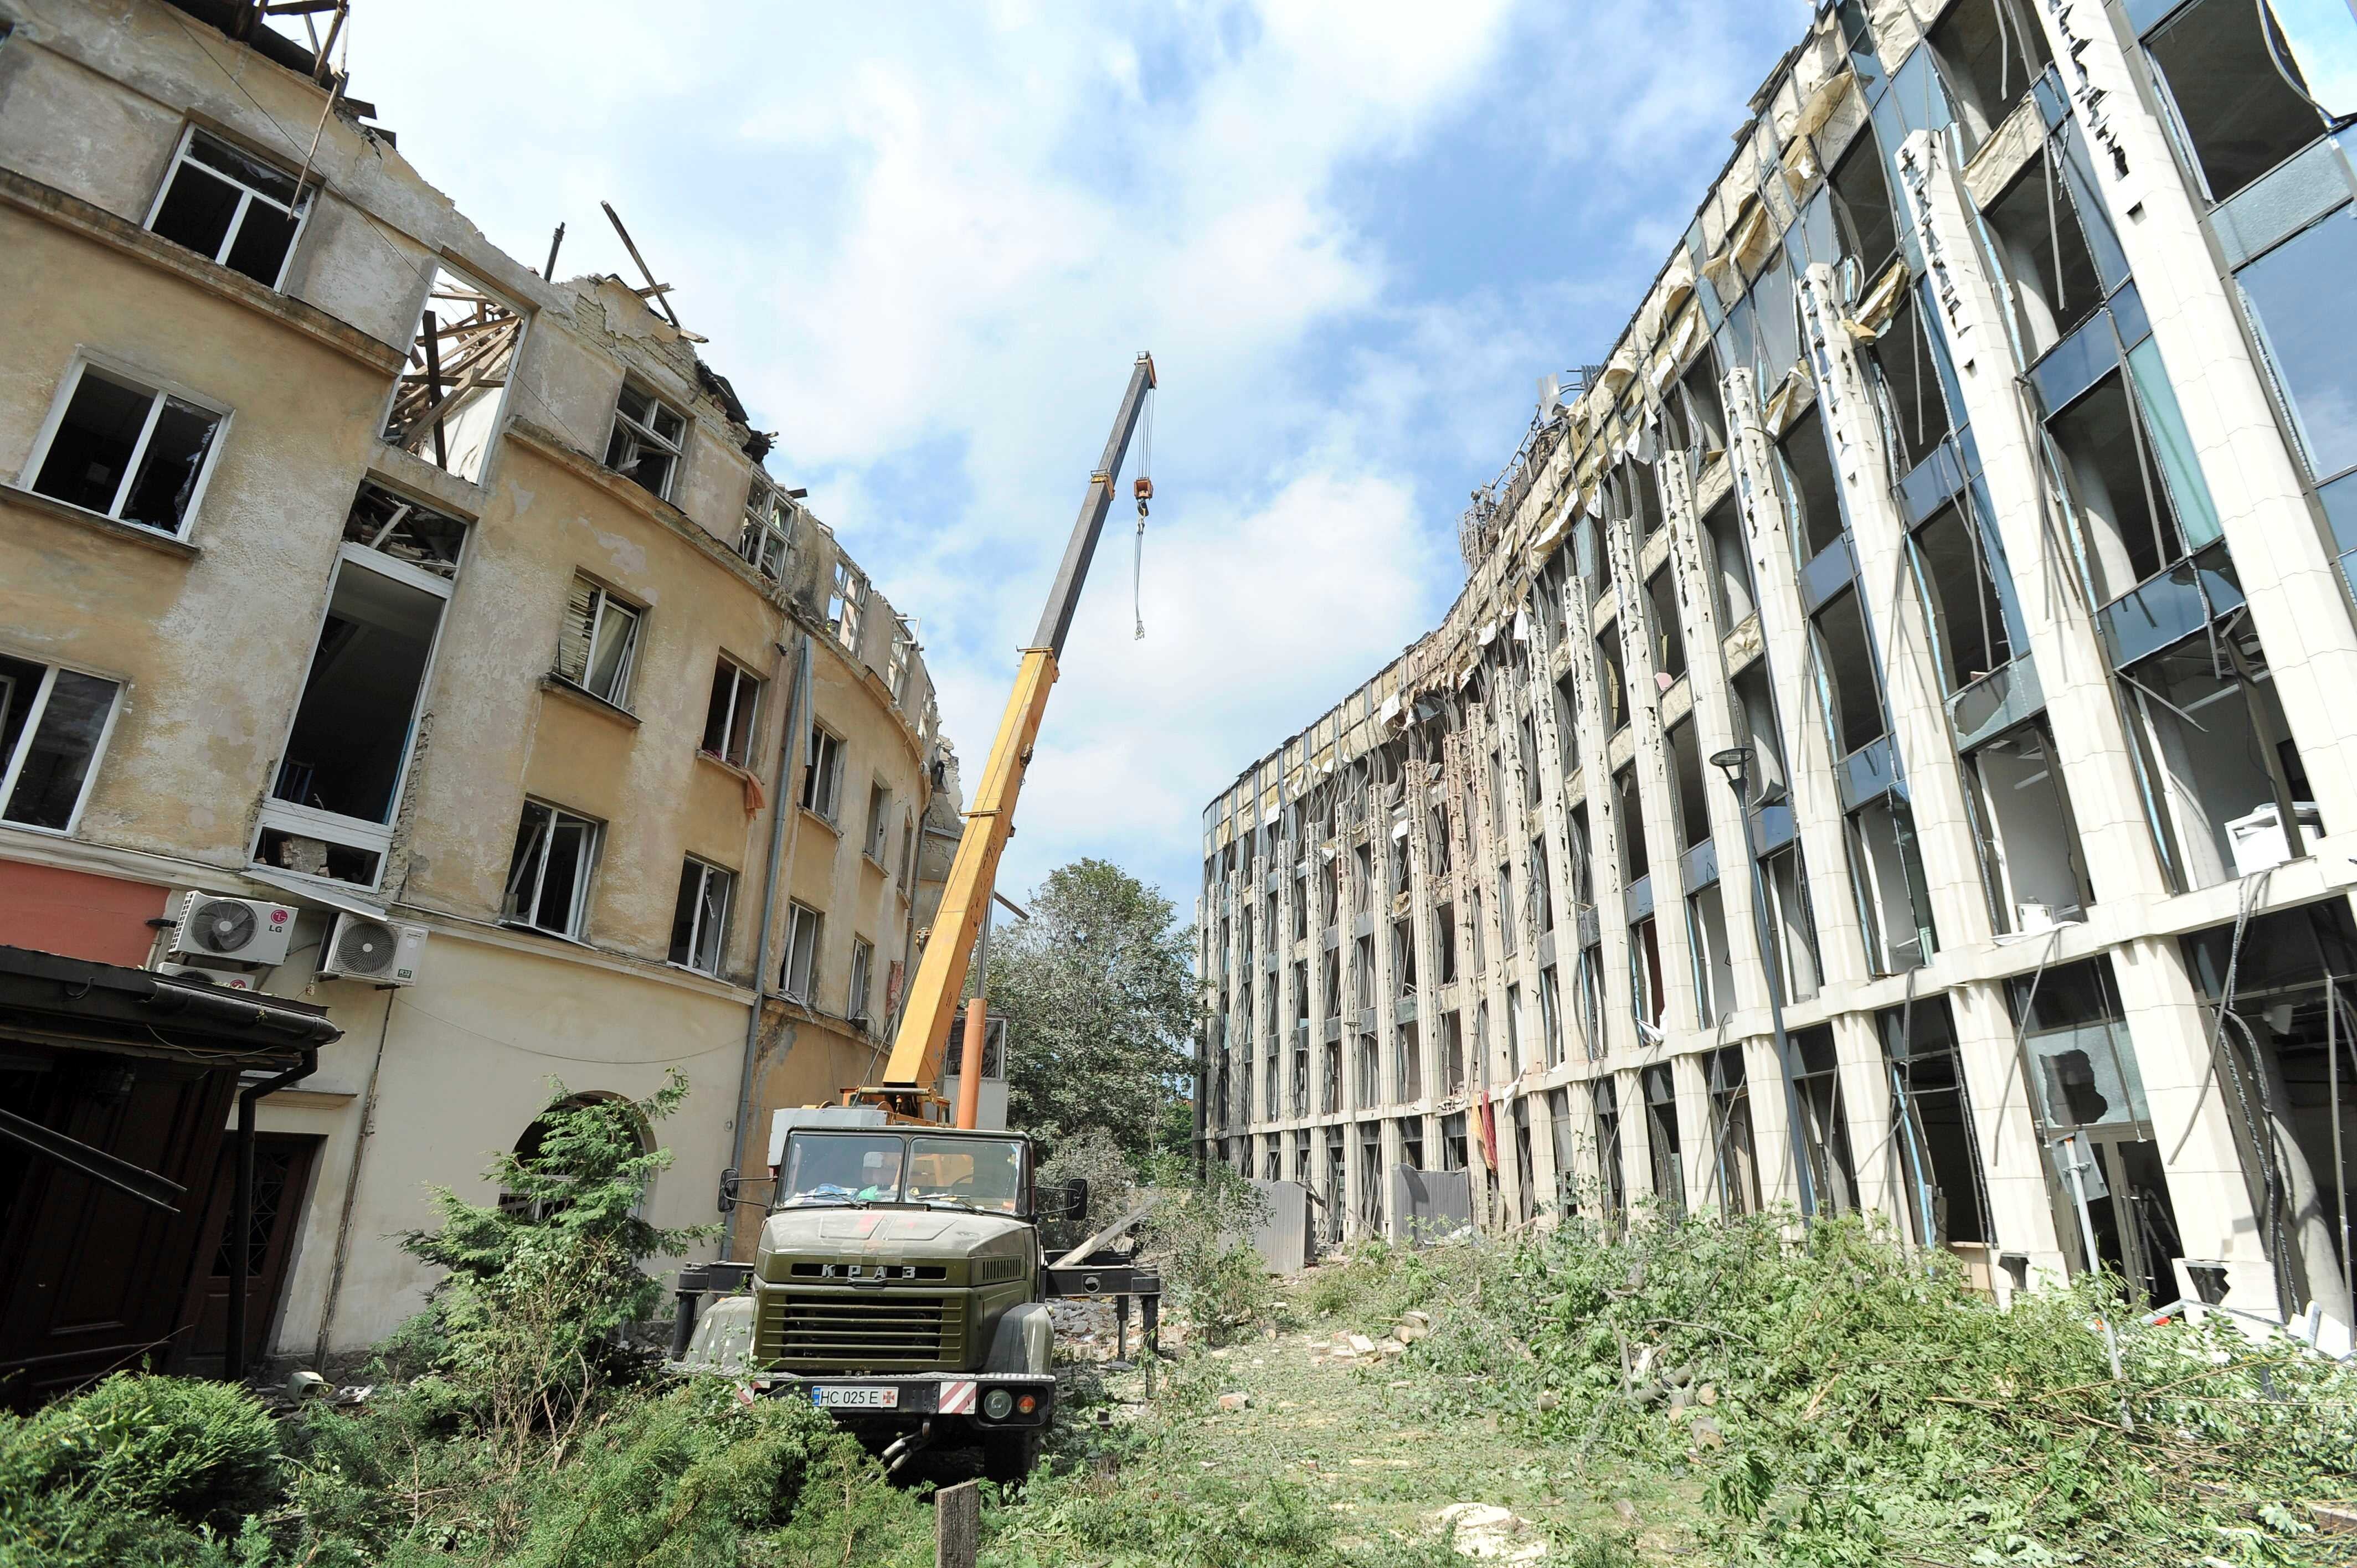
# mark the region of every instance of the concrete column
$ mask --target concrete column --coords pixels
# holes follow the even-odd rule
[[[1794,1165],[1789,1105],[1784,1086],[1784,1068],[1776,1052],[1773,1036],[1759,1036],[1741,1041],[1753,1134],[1754,1153],[1760,1173],[1762,1201],[1767,1207],[1787,1206],[1796,1209],[1800,1202],[1800,1176]]]
[[[1717,1212],[1716,1147],[1710,1121],[1708,1093],[1702,1056],[1689,1053],[1671,1059],[1679,1123],[1683,1176],[1688,1212],[1706,1214]]]
[[[1862,1211],[1882,1214],[1904,1232],[1909,1216],[1903,1187],[1903,1161],[1896,1145],[1890,1079],[1873,1014],[1853,1012],[1832,1018],[1843,1110],[1846,1119]]]
[[[1960,1069],[1990,1208],[1988,1219],[1995,1283],[2001,1303],[2010,1297],[2011,1279],[1996,1262],[1997,1254],[2010,1252],[2029,1258],[2029,1284],[2061,1279],[2064,1270],[2040,1142],[2015,1043],[2015,1025],[2002,980],[1962,983],[1948,993],[1959,1049]]]

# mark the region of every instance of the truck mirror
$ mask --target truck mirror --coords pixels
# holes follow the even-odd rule
[[[1091,1195],[1090,1183],[1084,1178],[1071,1178],[1064,1184],[1066,1202],[1065,1218],[1073,1220],[1084,1220],[1088,1213]]]
[[[737,1168],[730,1167],[721,1173],[717,1206],[719,1211],[724,1214],[729,1213],[735,1206],[737,1199],[741,1177]]]

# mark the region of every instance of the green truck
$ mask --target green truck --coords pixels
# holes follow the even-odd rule
[[[1150,1340],[1159,1282],[1111,1254],[1048,1266],[1030,1140],[1017,1133],[903,1125],[795,1127],[786,1136],[771,1205],[752,1262],[683,1268],[672,1369],[721,1372],[758,1392],[805,1399],[875,1442],[894,1469],[922,1448],[978,1446],[988,1478],[1018,1482],[1032,1468],[1056,1402],[1049,1295],[1142,1295]],[[1047,1218],[1061,1219],[1086,1188],[1049,1187]]]

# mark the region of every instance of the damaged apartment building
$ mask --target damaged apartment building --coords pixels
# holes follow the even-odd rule
[[[490,1203],[491,1155],[533,1147],[551,1095],[642,1098],[683,1073],[684,1107],[646,1133],[675,1153],[643,1209],[662,1227],[713,1222],[726,1170],[762,1171],[772,1108],[827,1101],[871,1077],[945,865],[957,783],[912,618],[896,610],[765,458],[770,448],[652,277],[571,276],[506,255],[413,168],[327,62],[251,5],[222,0],[0,0],[0,1399],[18,1403],[140,1356],[173,1367],[220,1366],[242,1316],[236,1362],[278,1354],[313,1363],[372,1344],[418,1307],[433,1277],[393,1238],[432,1221],[428,1183]],[[248,1224],[231,1230],[240,1069],[253,1102]],[[88,1173],[109,1155],[187,1190],[160,1207]],[[271,1052],[197,1041],[204,1019],[273,1036]]]
[[[1795,1208],[1876,1213],[1998,1294],[2100,1266],[2148,1304],[2204,1297],[2347,1344],[2357,1069],[2357,637],[2349,572],[2357,540],[2357,193],[2332,94],[2357,83],[2357,23],[2344,6],[2217,0],[1844,0],[1826,5],[1752,101],[1736,151],[1607,358],[1548,393],[1512,463],[1461,521],[1467,584],[1441,626],[1212,800],[1203,819],[1201,1152],[1251,1176],[1305,1184],[1323,1237],[1411,1233],[1443,1183],[1400,1173],[1463,1171],[1478,1224]]]

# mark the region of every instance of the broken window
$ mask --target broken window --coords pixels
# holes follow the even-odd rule
[[[1769,907],[1769,934],[1774,950],[1771,978],[1779,987],[1782,1003],[1790,1004],[1813,998],[1823,985],[1814,925],[1798,843],[1792,843],[1760,857],[1760,869]]]
[[[1534,930],[1541,935],[1553,932],[1555,921],[1551,871],[1545,851],[1544,836],[1532,839],[1529,845],[1528,875],[1531,908],[1530,918]]]
[[[1927,39],[1937,58],[1964,134],[1964,154],[1967,158],[2006,118],[2050,60],[2040,27],[2009,0],[1958,0],[1929,32]]]
[[[1522,1223],[1528,1224],[1534,1217],[1536,1202],[1533,1142],[1529,1111],[1531,1099],[1526,1095],[1517,1095],[1512,1103],[1512,1117],[1517,1178],[1516,1196],[1517,1217]]]
[[[1594,905],[1592,849],[1587,805],[1584,800],[1569,813],[1569,853],[1572,879],[1572,897],[1584,912]]]
[[[888,846],[891,793],[884,784],[879,781],[872,783],[867,807],[865,854],[880,867]]]
[[[1523,1071],[1523,1062],[1520,1036],[1520,1021],[1522,991],[1519,983],[1510,983],[1506,989],[1504,1014],[1507,1073],[1508,1078],[1518,1078]]]
[[[1728,1218],[1760,1211],[1762,1205],[1751,1112],[1740,1047],[1727,1047],[1708,1054],[1704,1059],[1711,1122],[1714,1183],[1722,1214]]]
[[[1838,1072],[1834,1032],[1830,1026],[1822,1025],[1794,1033],[1790,1039],[1802,1067],[1793,1082],[1801,1108],[1812,1185],[1819,1215],[1856,1212],[1858,1207],[1856,1175]]]
[[[1923,1246],[1984,1252],[1989,1238],[1984,1173],[1949,1000],[1938,995],[1882,1010],[1876,1018],[1890,1078],[1898,1127],[1897,1148],[1915,1240]]]
[[[1468,890],[1469,929],[1470,934],[1470,954],[1472,970],[1478,974],[1485,969],[1483,901],[1480,888],[1474,887]]]
[[[1679,597],[1674,567],[1664,565],[1647,584],[1646,592],[1654,664],[1658,676],[1663,676],[1674,682],[1686,674],[1686,659],[1679,610]]]
[[[1453,904],[1442,904],[1436,908],[1435,935],[1436,955],[1439,967],[1438,983],[1448,984],[1458,978],[1456,917]]]
[[[1607,736],[1615,736],[1628,722],[1625,680],[1623,672],[1620,628],[1617,621],[1609,623],[1594,637],[1598,671],[1598,698]]]
[[[808,1005],[815,1001],[814,984],[818,969],[823,918],[818,911],[791,900],[779,990],[786,998]]]
[[[1624,885],[1632,884],[1650,874],[1642,808],[1633,766],[1623,768],[1615,777],[1615,811],[1620,835],[1620,871]]]
[[[791,544],[797,510],[792,499],[758,473],[752,479],[737,547],[737,553],[772,582],[780,578]]]
[[[571,585],[554,672],[560,678],[618,707],[627,707],[642,610],[616,597],[611,590],[585,576],[576,576]]]
[[[1681,851],[1689,851],[1711,839],[1706,766],[1699,753],[1695,723],[1689,717],[1672,726],[1667,733],[1665,750],[1674,792],[1678,804],[1678,830]]]
[[[194,251],[275,291],[280,285],[293,245],[310,204],[308,192],[298,200],[294,176],[191,126],[184,133],[145,225],[159,236]]]
[[[1687,899],[1698,1016],[1704,1027],[1714,1027],[1736,1008],[1733,961],[1729,946],[1720,884],[1715,882],[1691,896]]]
[[[2049,420],[2048,429],[2064,467],[2077,540],[2097,600],[2114,601],[2186,555],[2220,539],[2222,532],[2155,345],[2148,338],[2127,355],[2135,387],[2115,369]]]
[[[1684,1219],[1686,1208],[1678,1114],[1671,1067],[1665,1062],[1641,1069],[1641,1086],[1645,1096],[1653,1190],[1669,1219]]]
[[[1697,474],[1727,448],[1726,414],[1717,379],[1714,353],[1706,343],[1679,379],[1675,403],[1682,409],[1685,424],[1684,447]]]
[[[1650,917],[1634,923],[1631,929],[1631,956],[1633,1013],[1641,1025],[1652,1031],[1652,1041],[1657,1044],[1665,1007],[1665,993],[1656,920]]]
[[[2149,822],[2181,892],[2205,886],[2295,858],[2284,818],[2287,799],[2297,817],[2300,854],[2307,854],[2320,827],[2300,757],[2292,740],[2256,638],[2245,623],[2221,630],[2214,642],[2190,639],[2121,671],[2121,693]]]
[[[1579,761],[1577,732],[1577,710],[1575,677],[1567,668],[1564,676],[1550,687],[1562,777],[1567,779],[1577,771]]]
[[[724,961],[727,921],[735,874],[691,857],[684,861],[680,882],[668,961],[703,974],[718,975]]]
[[[725,656],[717,660],[700,748],[707,754],[739,768],[749,766],[755,721],[758,712],[762,682],[749,671]]]
[[[1554,1200],[1558,1213],[1566,1217],[1577,1213],[1575,1135],[1570,1109],[1569,1090],[1559,1088],[1548,1090],[1546,1100],[1555,1188]]]
[[[685,416],[649,391],[627,381],[620,389],[605,464],[659,499],[670,500],[687,435]]]
[[[1751,565],[1732,490],[1702,521],[1701,529],[1713,590],[1713,607],[1719,634],[1723,637],[1757,612],[1757,601]]]
[[[1515,902],[1512,868],[1510,861],[1501,864],[1498,872],[1498,908],[1501,919],[1501,949],[1502,956],[1511,959],[1517,951],[1518,933],[1526,915]]]
[[[1772,392],[1802,360],[1796,291],[1781,245],[1769,258],[1753,283],[1749,301],[1749,314],[1758,337],[1759,392],[1763,397]]]
[[[1854,586],[1845,589],[1810,618],[1813,656],[1822,707],[1836,756],[1847,757],[1882,737],[1885,730],[1877,665],[1857,591]]]
[[[1292,936],[1296,941],[1306,940],[1308,934],[1309,893],[1307,876],[1297,876],[1294,885]]]
[[[1403,995],[1415,991],[1415,945],[1411,922],[1404,919],[1394,923],[1392,937],[1392,970],[1396,990]]]
[[[1778,442],[1792,537],[1803,565],[1843,539],[1846,525],[1819,412],[1813,405]]]
[[[2357,207],[2344,207],[2242,269],[2236,275],[2278,393],[2311,475],[2320,485],[2357,465],[2357,364],[2352,364],[2347,345],[2357,341]]]
[[[72,832],[95,770],[95,763],[113,714],[119,682],[81,671],[0,656],[0,820],[11,826],[62,832]]]
[[[1834,213],[1846,251],[1860,263],[1859,289],[1868,288],[1887,272],[1898,252],[1898,234],[1888,180],[1873,131],[1864,128],[1830,175]]]
[[[1353,1100],[1354,1109],[1364,1110],[1373,1105],[1380,1097],[1378,1041],[1373,1035],[1361,1034],[1357,1036],[1358,1044],[1356,1058],[1356,1083]]]
[[[2026,363],[2037,360],[2094,313],[2107,293],[2074,209],[2050,156],[2040,156],[1986,209],[1986,227],[2004,262]]]
[[[517,309],[464,274],[444,264],[435,274],[406,360],[398,377],[382,439],[464,479],[479,483],[498,426],[524,328],[524,318]],[[620,467],[609,445],[607,466]]]
[[[347,517],[342,541],[444,580],[455,579],[467,532],[465,523],[370,484],[362,485]]]
[[[502,904],[502,921],[577,940],[583,930],[590,877],[599,834],[598,823],[542,802],[527,800],[523,808]]]
[[[1604,1226],[1608,1235],[1616,1235],[1628,1206],[1616,1090],[1613,1080],[1608,1076],[1593,1080],[1589,1086],[1592,1112],[1596,1124],[1597,1153],[1599,1169]]]
[[[33,491],[106,517],[175,536],[185,534],[209,472],[222,413],[120,373],[78,360],[65,379],[55,424],[33,467]]]
[[[2008,626],[2012,597],[2002,551],[1979,525],[1979,508],[1964,508],[1952,499],[1910,533],[1909,558],[1921,599],[1944,692],[1952,694],[1998,668],[2015,656],[2014,634]]]
[[[1545,1065],[1550,1068],[1561,1065],[1566,1058],[1558,970],[1551,962],[1541,969],[1539,992]]]
[[[1752,749],[1749,781],[1758,802],[1764,805],[1783,797],[1787,777],[1766,660],[1761,660],[1737,674],[1730,684],[1736,700],[1738,743]]]
[[[2190,161],[2212,201],[2223,202],[2321,135],[2327,127],[2297,56],[2267,0],[2196,0],[2144,40]],[[2322,19],[2322,7],[2311,6],[2302,30],[2318,29],[2317,38],[2345,34],[2352,18]]]
[[[1411,1021],[1396,1026],[1394,1068],[1396,1097],[1403,1101],[1415,1101],[1423,1097],[1421,1051],[1417,1023]]]
[[[2050,726],[2042,719],[2017,727],[1964,755],[1964,762],[1969,799],[1996,929],[2001,932],[2035,932],[2061,920],[2078,918],[2094,901]]]
[[[843,741],[822,727],[813,725],[809,740],[809,754],[805,760],[800,805],[832,824],[838,820],[843,754]]]
[[[1442,1061],[1446,1075],[1442,1088],[1445,1095],[1458,1095],[1464,1091],[1466,1081],[1466,1066],[1461,1012],[1452,1011],[1442,1016]]]
[[[1877,974],[1896,974],[1926,963],[1939,949],[1911,811],[1902,794],[1894,790],[1854,811],[1847,818],[1849,855],[1870,966]]]

